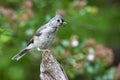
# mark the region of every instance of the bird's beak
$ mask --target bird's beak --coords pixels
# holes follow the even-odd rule
[[[65,22],[63,22],[59,25],[64,25],[68,23]]]
[[[63,25],[68,24],[65,22],[63,22]]]
[[[62,22],[61,25],[63,25],[68,24],[66,22]]]

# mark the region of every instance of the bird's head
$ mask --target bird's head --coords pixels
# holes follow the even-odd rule
[[[55,17],[53,17],[50,21],[50,22],[54,27],[58,27],[63,25],[66,24],[66,23],[63,18],[60,14],[56,14]]]

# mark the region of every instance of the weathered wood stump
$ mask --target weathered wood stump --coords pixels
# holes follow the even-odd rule
[[[40,75],[40,79],[43,80],[68,80],[68,78],[62,67],[53,56],[50,52],[43,52],[42,57],[42,61],[40,67],[40,73],[41,71]]]

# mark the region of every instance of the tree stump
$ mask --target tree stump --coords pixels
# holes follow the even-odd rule
[[[68,78],[62,67],[53,56],[50,52],[43,52],[42,57],[42,61],[40,67],[40,79],[43,80],[68,80]]]

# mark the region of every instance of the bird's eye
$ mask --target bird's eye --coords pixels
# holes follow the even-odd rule
[[[59,18],[57,21],[58,22],[60,22]]]

